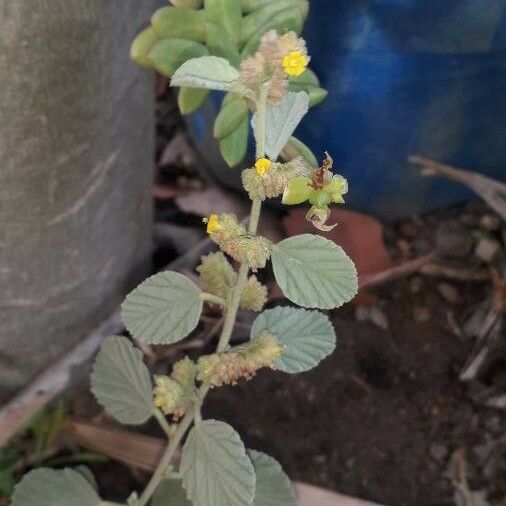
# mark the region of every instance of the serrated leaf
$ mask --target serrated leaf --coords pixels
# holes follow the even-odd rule
[[[171,81],[171,86],[185,86],[203,88],[224,91],[229,91],[233,86],[239,77],[239,73],[226,59],[213,56],[201,56],[203,57],[190,59],[181,65],[174,74]]]
[[[16,486],[12,499],[11,506],[98,506],[100,499],[93,487],[81,474],[71,469],[57,470],[46,468],[40,468],[30,472],[24,476],[20,483]]]
[[[154,494],[151,502],[151,506],[192,506],[192,503],[187,499],[185,490],[182,485],[182,481],[178,479],[166,479],[159,485]]]
[[[193,113],[201,107],[207,98],[210,92],[210,90],[199,88],[181,87],[178,96],[178,104],[181,114],[185,115]]]
[[[149,372],[142,358],[142,352],[133,346],[129,340],[122,336],[112,336],[105,340],[94,363],[91,378],[91,390],[101,405],[113,416],[122,423],[129,424],[141,424],[147,421],[153,413],[152,392],[152,385]]]
[[[213,134],[216,139],[220,140],[226,137],[232,133],[247,119],[249,110],[246,100],[241,97],[237,96],[232,100],[225,103],[222,102],[220,110],[215,120],[214,125]]]
[[[259,336],[262,332],[267,331],[276,336],[285,348],[281,357],[276,360],[275,365],[277,369],[287,373],[300,373],[316,367],[322,359],[332,353],[335,348],[336,339],[334,329],[329,319],[323,314],[317,311],[311,311],[288,307],[278,307],[263,312],[255,319],[251,331],[251,338],[253,339]]]
[[[241,26],[242,11],[240,2],[237,0],[204,0],[204,11],[208,20],[217,25],[221,26],[223,31],[227,34],[234,43],[238,42],[240,36]]]
[[[266,115],[265,148],[265,152],[271,160],[276,160],[287,143],[300,122],[308,110],[309,98],[305,92],[287,93],[281,103],[275,107],[268,107]],[[256,116],[254,115],[252,121],[253,130],[256,128]]]
[[[272,251],[272,262],[276,281],[287,298],[300,306],[312,308],[330,309],[338,307],[351,300],[356,295],[358,288],[357,272],[352,261],[338,245],[320,236],[309,234],[305,234],[285,239],[276,245]]]
[[[203,43],[206,39],[206,26],[205,19],[202,12],[184,7],[170,7],[162,7],[155,12],[151,19],[152,26],[156,33],[162,38],[176,38],[187,39]]]
[[[221,140],[219,145],[222,156],[230,167],[234,167],[243,160],[246,154],[248,145],[249,124],[247,116],[236,130],[226,137]]]
[[[189,498],[195,506],[248,506],[252,504],[254,496],[256,479],[254,469],[238,434],[226,423],[214,420],[207,420],[194,426],[189,435],[183,448],[180,471],[183,479],[183,483]]]
[[[140,341],[150,344],[172,344],[186,337],[198,325],[203,303],[200,297],[201,291],[199,287],[185,276],[176,272],[168,271],[153,275],[142,283],[128,295],[122,306],[122,318],[129,332]]]
[[[194,41],[181,38],[165,38],[156,42],[149,53],[148,57],[155,69],[166,76],[171,77],[181,65],[188,61],[208,54],[207,48],[203,45]]]
[[[256,475],[256,484],[255,497],[253,502],[253,506],[297,506],[297,500],[289,478],[284,472],[280,464],[273,458],[263,453],[252,450],[247,450],[252,461]]]

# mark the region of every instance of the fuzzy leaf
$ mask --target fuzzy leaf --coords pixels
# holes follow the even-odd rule
[[[20,483],[16,486],[12,499],[11,506],[98,506],[100,499],[93,487],[80,473],[68,468],[63,470],[56,470],[48,468],[40,468],[29,472],[24,476]]]
[[[195,506],[248,506],[252,504],[255,490],[255,473],[251,461],[247,455],[243,444],[238,434],[228,424],[214,420],[207,420],[196,425],[191,431],[183,448],[180,471],[182,475],[183,483],[189,498]]]
[[[213,56],[203,56],[199,58],[194,58],[183,63],[174,74],[171,81],[171,86],[185,86],[225,91],[232,89],[234,84],[239,77],[239,73],[226,59]]]
[[[338,245],[320,236],[309,234],[303,234],[283,240],[272,249],[272,260],[275,277],[278,284],[287,298],[293,302],[304,307],[327,309],[339,307],[352,299],[356,295],[358,288],[357,272],[352,261]]]
[[[208,54],[207,48],[198,42],[180,38],[166,38],[158,41],[151,50],[148,56],[155,69],[166,76],[171,77],[181,65],[188,61]]]
[[[122,423],[129,424],[141,424],[147,421],[153,413],[152,386],[149,372],[142,358],[142,352],[133,346],[129,340],[122,336],[112,336],[105,340],[95,361],[91,376],[91,389],[100,404],[113,416]]]
[[[209,21],[217,25],[221,26],[222,29],[234,43],[238,43],[241,29],[241,22],[242,14],[240,2],[237,0],[204,0],[204,11]]]
[[[300,122],[308,110],[309,97],[304,91],[297,93],[288,93],[283,100],[278,106],[267,109],[266,121],[265,144],[265,152],[271,160],[275,161],[291,137]],[[255,127],[256,121],[254,116],[252,120],[253,129]]]
[[[287,373],[299,373],[316,367],[322,359],[332,353],[335,348],[336,339],[333,327],[328,318],[320,312],[288,307],[279,307],[262,312],[255,320],[251,330],[251,338],[253,339],[259,336],[262,332],[267,331],[276,336],[285,348],[282,355],[275,363],[277,369]]]
[[[192,506],[192,504],[186,497],[186,493],[182,485],[182,481],[178,479],[167,479],[160,484],[154,494],[151,502],[151,506]]]
[[[156,11],[151,19],[152,26],[156,33],[162,38],[176,38],[187,39],[203,43],[206,39],[206,28],[205,19],[202,12],[183,7],[162,7]]]
[[[234,167],[244,159],[247,151],[249,128],[247,116],[245,118],[238,128],[229,135],[220,141],[220,152],[227,163],[230,167]]]
[[[193,113],[201,107],[207,98],[210,92],[209,90],[201,88],[181,87],[178,96],[178,104],[181,114],[185,115]]]
[[[297,506],[297,500],[289,478],[284,472],[279,463],[273,458],[263,453],[248,449],[248,453],[252,461],[256,475],[256,484],[255,497],[253,502],[253,506]]]
[[[176,272],[168,271],[153,275],[142,283],[128,295],[122,306],[122,317],[129,332],[136,338],[143,342],[150,344],[171,344],[179,341],[187,336],[197,326],[202,309],[201,291],[198,286],[186,277]]]

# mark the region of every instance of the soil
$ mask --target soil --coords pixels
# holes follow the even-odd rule
[[[356,322],[349,309],[332,315],[339,343],[336,352],[312,371],[294,377],[275,372],[261,373],[249,383],[213,391],[206,406],[206,416],[227,420],[239,430],[249,446],[268,452],[278,458],[293,479],[335,489],[343,493],[393,506],[434,505],[453,505],[453,488],[447,475],[449,461],[453,452],[459,449],[467,450],[471,461],[473,449],[490,438],[504,435],[505,417],[496,410],[481,408],[473,404],[457,375],[471,350],[448,329],[445,309],[430,283],[425,284],[423,291],[412,294],[409,279],[395,283],[382,291],[383,309],[391,323],[387,332],[370,324]],[[506,471],[505,467],[492,478],[497,499],[506,493]],[[422,323],[414,321],[413,310],[421,304],[431,313],[430,321]],[[483,486],[483,477],[478,472],[472,482],[476,490]]]

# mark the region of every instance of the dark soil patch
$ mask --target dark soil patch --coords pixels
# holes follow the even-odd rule
[[[269,452],[278,458],[292,478],[334,489],[344,493],[394,506],[409,505],[453,505],[453,488],[446,474],[452,451],[466,449],[471,461],[474,447],[492,437],[490,427],[495,425],[496,437],[504,430],[504,418],[497,411],[481,408],[473,404],[457,375],[470,349],[447,328],[444,308],[431,287],[425,293],[410,294],[409,281],[399,282],[385,290],[385,311],[390,321],[389,331],[383,331],[369,324],[355,322],[350,310],[333,317],[339,344],[337,351],[317,368],[307,373],[295,376],[274,372],[262,372],[252,382],[213,391],[206,406],[206,416],[223,419],[235,426],[244,437],[249,446]],[[412,309],[429,298],[430,321],[421,324],[414,321]],[[479,490],[483,478],[478,469],[470,479]],[[504,473],[492,478],[497,484],[496,494],[506,493],[498,484],[506,478]]]

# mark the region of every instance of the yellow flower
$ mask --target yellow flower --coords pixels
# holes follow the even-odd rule
[[[309,58],[305,55],[299,51],[292,51],[287,55],[283,58],[282,63],[285,73],[291,76],[300,76],[305,70],[309,62]]]
[[[220,227],[219,218],[217,214],[211,214],[208,218],[204,218],[204,223],[207,223],[207,230],[206,230],[208,234],[212,234],[216,232]]]
[[[269,170],[271,166],[271,162],[269,159],[265,158],[261,158],[256,161],[255,166],[258,175],[263,177]]]

